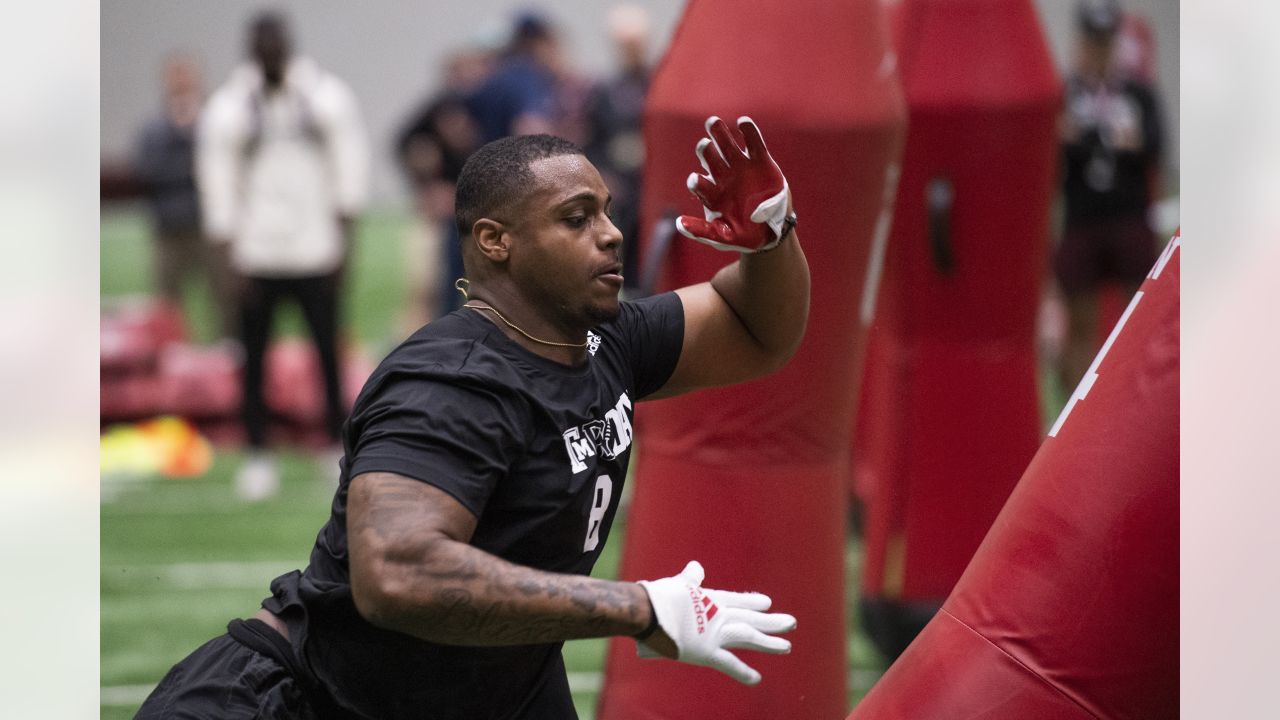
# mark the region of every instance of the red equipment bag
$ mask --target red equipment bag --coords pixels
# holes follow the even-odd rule
[[[103,377],[135,373],[144,373],[153,371],[160,349],[168,343],[184,341],[186,337],[185,324],[181,309],[165,301],[144,297],[130,297],[110,303],[103,310],[100,317],[100,366]]]
[[[180,308],[164,301],[145,297],[130,297],[107,303],[100,316],[100,420],[102,424],[140,419],[164,412],[162,384],[155,374],[162,349],[185,339],[185,324]]]
[[[100,423],[104,426],[117,422],[138,420],[163,413],[164,407],[161,401],[162,388],[159,378],[151,374],[143,373],[132,373],[121,375],[103,375],[100,380]]]
[[[207,346],[184,344],[169,344],[159,355],[158,373],[160,384],[160,400],[166,412],[201,422],[209,420],[238,418],[241,400],[240,362],[237,351],[227,344]]]
[[[266,353],[265,364],[264,396],[272,413],[288,424],[310,429],[323,430],[325,419],[324,385],[318,353],[312,343],[302,337],[283,337],[273,342]],[[374,368],[372,361],[355,346],[339,350],[339,374],[344,406],[349,409]]]

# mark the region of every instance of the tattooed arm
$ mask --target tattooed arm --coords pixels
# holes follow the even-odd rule
[[[463,645],[501,645],[552,642],[577,638],[640,634],[650,623],[651,611],[645,590],[639,584],[601,580],[583,576],[545,572],[510,563],[468,544],[477,524],[474,516],[450,495],[426,483],[390,473],[366,473],[353,479],[348,498],[348,527],[351,581],[355,604],[360,614],[372,624],[434,642]],[[660,630],[645,643],[667,656],[674,657],[675,646]]]

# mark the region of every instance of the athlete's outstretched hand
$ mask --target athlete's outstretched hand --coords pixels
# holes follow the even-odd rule
[[[796,619],[789,614],[766,613],[772,603],[769,597],[759,593],[743,593],[701,588],[705,573],[699,562],[691,561],[679,575],[659,580],[639,582],[648,592],[660,629],[675,644],[677,661],[712,667],[747,685],[760,683],[761,675],[731,652],[730,648],[743,648],[778,654],[790,652],[791,643],[772,634],[792,631],[796,626]],[[642,640],[638,645],[638,654],[644,659],[664,656]]]
[[[686,185],[702,201],[705,219],[685,215],[677,219],[677,229],[685,236],[720,249],[749,253],[767,250],[777,245],[787,231],[789,189],[785,178],[769,153],[758,128],[749,117],[740,117],[737,122],[745,147],[739,146],[726,123],[714,115],[705,122],[707,136],[698,142],[695,151],[706,174],[690,173]]]

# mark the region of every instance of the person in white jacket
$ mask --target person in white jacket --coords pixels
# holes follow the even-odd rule
[[[275,464],[267,450],[268,413],[263,394],[263,364],[275,306],[288,297],[298,301],[318,351],[324,382],[327,430],[336,443],[345,416],[337,358],[338,304],[342,276],[349,254],[355,217],[365,204],[369,173],[368,142],[355,98],[348,85],[309,59],[292,54],[288,27],[282,16],[268,12],[253,19],[249,29],[249,61],[236,68],[209,101],[201,115],[197,135],[197,177],[206,234],[224,253],[239,277],[240,331],[245,354],[242,413],[250,452],[236,480],[237,492],[250,501],[273,495],[279,485]]]

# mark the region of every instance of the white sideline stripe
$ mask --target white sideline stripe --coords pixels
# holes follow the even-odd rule
[[[107,566],[102,569],[102,575],[128,573],[137,576],[157,579],[164,584],[181,589],[258,587],[273,578],[294,569],[300,569],[305,563],[295,559],[251,562],[221,562]]]
[[[882,677],[884,673],[880,671],[866,670],[860,670],[856,669],[850,671],[847,685],[849,690],[858,692],[864,694],[869,691],[874,684]]]
[[[100,706],[131,706],[140,705],[155,687],[154,683],[145,685],[105,686],[100,688]]]
[[[114,500],[103,486],[101,515],[105,518],[113,518],[147,516],[222,516],[243,515],[246,505],[226,501],[220,506],[212,507],[201,499],[195,499],[190,502],[165,502],[152,505],[143,505],[122,507],[114,504]],[[296,509],[283,508],[277,512],[262,510],[263,516],[295,517],[297,513]]]
[[[599,672],[567,672],[568,682],[571,692],[588,693],[599,693],[603,686],[603,673]]]
[[[154,683],[143,685],[105,686],[100,688],[100,706],[133,706],[140,705],[155,687]],[[568,682],[572,693],[599,693],[603,686],[603,672],[567,672]],[[882,676],[881,672],[862,670],[854,670],[849,673],[848,688],[864,693]]]

